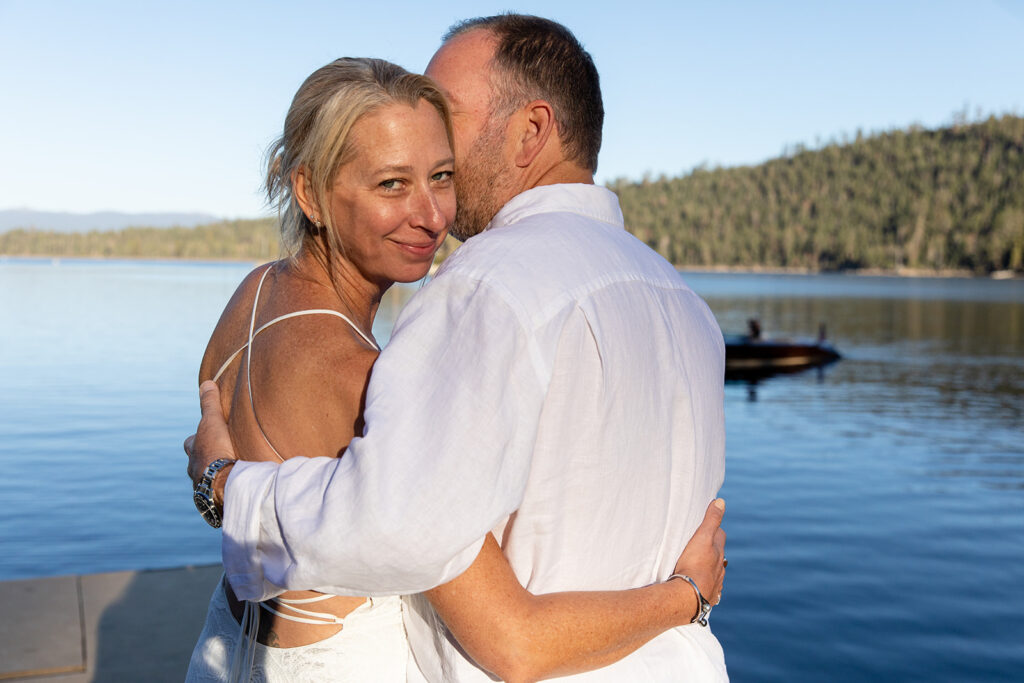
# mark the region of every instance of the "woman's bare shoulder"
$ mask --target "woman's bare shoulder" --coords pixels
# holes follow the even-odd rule
[[[201,366],[200,379],[212,378],[223,364],[226,368],[220,380],[226,413],[232,416],[233,437],[250,437],[261,444],[260,427],[284,458],[296,454],[333,455],[345,447],[353,435],[362,431],[361,415],[366,384],[377,353],[342,316],[321,312],[337,309],[337,296],[333,291],[300,274],[285,262],[257,267],[239,284],[214,330]],[[232,356],[247,343],[258,284],[265,272],[267,277],[260,292],[255,323],[257,328],[275,321],[255,338],[249,359],[245,353]],[[252,401],[259,416],[259,426],[251,419],[249,383],[250,378]],[[302,430],[295,429],[296,416],[302,416]],[[306,315],[290,315],[312,309],[317,311]],[[240,404],[245,410],[234,415]]]
[[[252,303],[260,280],[268,268],[275,266],[278,262],[259,265],[243,278],[226,305],[212,333],[200,365],[199,382],[212,378],[225,360],[245,341],[247,329],[252,310]]]

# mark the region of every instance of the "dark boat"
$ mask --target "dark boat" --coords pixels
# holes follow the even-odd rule
[[[737,379],[762,377],[774,374],[792,372],[825,365],[840,359],[841,355],[826,341],[824,327],[820,328],[817,340],[804,339],[762,338],[759,323],[755,320],[750,320],[748,333],[744,335],[724,335],[726,351],[726,379]]]

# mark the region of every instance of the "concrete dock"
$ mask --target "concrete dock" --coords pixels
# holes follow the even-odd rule
[[[204,623],[209,598],[222,572],[220,565],[163,570],[118,572],[76,576],[65,576],[0,582],[0,681],[29,681],[33,683],[180,682],[184,679],[192,649]]]

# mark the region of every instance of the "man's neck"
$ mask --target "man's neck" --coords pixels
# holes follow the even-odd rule
[[[535,179],[529,179],[522,191],[545,185],[564,184],[594,184],[593,173],[570,161],[565,160],[549,167]]]

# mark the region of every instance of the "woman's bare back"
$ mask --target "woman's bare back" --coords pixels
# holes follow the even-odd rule
[[[278,262],[252,271],[235,292],[215,328],[201,364],[199,380],[213,379],[220,369],[217,380],[235,449],[248,460],[280,461],[294,456],[339,457],[355,434],[362,432],[362,411],[366,384],[378,350],[354,328],[332,288],[301,275],[292,263]],[[322,640],[341,630],[341,625],[313,625],[290,621],[264,610],[260,622],[259,641],[272,646],[292,647]],[[365,598],[334,596],[316,603],[314,609],[341,617],[361,605]],[[257,289],[259,293],[253,330],[279,317],[301,311],[317,310],[336,311],[341,317],[327,313],[290,317],[272,324],[253,338],[251,359],[247,349]],[[228,588],[228,599],[236,619],[241,619],[243,608]],[[283,599],[302,599],[319,595],[311,591],[289,591]],[[224,362],[241,349],[229,363]]]

